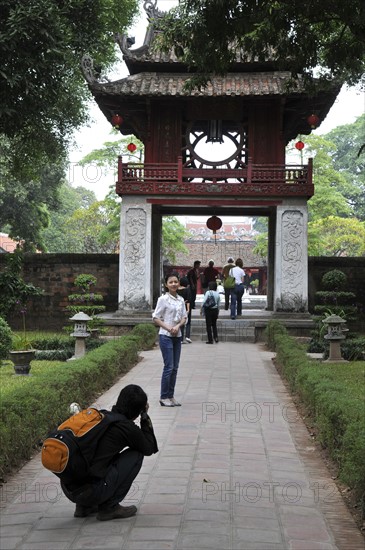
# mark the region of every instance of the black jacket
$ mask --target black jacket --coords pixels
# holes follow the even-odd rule
[[[153,428],[152,423],[147,413],[143,413],[140,417],[140,428],[136,425],[134,421],[125,418],[119,422],[112,424],[102,437],[98,445],[90,470],[90,476],[100,478],[105,476],[109,466],[117,455],[126,447],[136,450],[146,456],[149,456],[159,451]]]

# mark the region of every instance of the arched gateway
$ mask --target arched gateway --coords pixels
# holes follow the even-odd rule
[[[151,311],[160,292],[162,271],[161,258],[161,221],[163,215],[206,215],[267,216],[269,220],[268,273],[268,310],[287,312],[307,312],[307,201],[313,194],[312,165],[285,165],[285,145],[300,134],[310,134],[311,127],[307,120],[314,113],[320,121],[325,118],[339,91],[338,84],[309,96],[299,82],[295,90],[288,91],[289,73],[278,69],[274,62],[247,61],[238,51],[230,72],[224,77],[213,76],[206,88],[189,92],[183,87],[189,76],[186,68],[171,51],[169,56],[151,48],[155,37],[153,21],[164,14],[156,9],[156,0],[144,3],[150,24],[142,47],[131,50],[131,41],[125,35],[117,38],[131,76],[112,82],[97,81],[91,58],[85,56],[81,65],[92,93],[100,108],[110,122],[118,114],[123,120],[119,128],[123,135],[135,134],[145,145],[145,163],[125,163],[119,158],[116,191],[122,198],[119,288],[119,315]],[[203,144],[207,143],[221,143],[222,155],[214,160],[206,160]]]

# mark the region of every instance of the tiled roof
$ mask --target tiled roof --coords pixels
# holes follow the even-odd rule
[[[196,89],[191,92],[184,90],[184,84],[190,78],[192,74],[168,74],[149,72],[144,72],[113,82],[103,83],[91,82],[90,86],[93,92],[121,96],[193,96],[200,97],[239,96],[258,96],[279,95],[288,94],[287,86],[290,76],[288,72],[231,73],[224,77],[215,76],[201,91]],[[299,86],[294,93],[303,93],[303,89]]]

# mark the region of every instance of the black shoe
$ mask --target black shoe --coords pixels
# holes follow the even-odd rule
[[[206,344],[213,344],[213,342],[209,341],[207,341]]]
[[[130,506],[124,507],[118,504],[118,505],[110,509],[103,510],[99,510],[99,511],[96,517],[99,521],[106,521],[116,519],[122,519],[130,517],[136,514],[137,510],[136,506]]]
[[[76,504],[74,515],[75,518],[83,518],[88,516],[98,511],[98,507],[96,506],[85,506],[80,504]]]
[[[215,342],[218,343],[219,342],[218,338],[215,338]]]

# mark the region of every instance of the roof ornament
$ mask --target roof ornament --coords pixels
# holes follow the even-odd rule
[[[94,65],[93,60],[89,54],[84,54],[81,59],[80,66],[81,64],[81,69],[85,78],[88,83],[93,83],[97,82],[97,77],[94,69]]]
[[[89,54],[84,54],[81,59],[80,65],[83,74],[87,82],[91,84],[98,82],[111,82],[106,76],[101,76],[101,70],[102,70],[100,66],[94,66],[94,62]]]
[[[144,5],[144,9],[147,14],[149,20],[155,16],[157,15],[157,0],[145,0]]]

